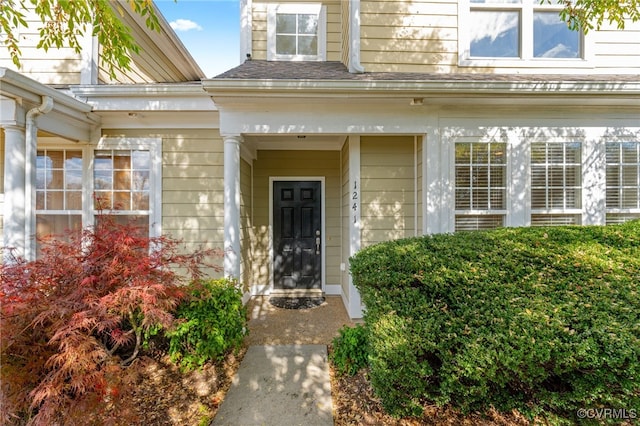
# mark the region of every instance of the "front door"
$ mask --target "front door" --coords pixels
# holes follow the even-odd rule
[[[273,188],[274,281],[274,290],[321,290],[321,181],[273,181]]]

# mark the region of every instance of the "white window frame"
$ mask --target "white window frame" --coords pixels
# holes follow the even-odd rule
[[[533,33],[534,12],[541,11],[558,11],[562,10],[562,5],[546,4],[541,4],[536,0],[521,0],[521,3],[472,3],[468,0],[459,0],[458,5],[458,65],[462,67],[494,67],[517,68],[521,67],[550,68],[568,67],[573,68],[591,68],[595,66],[593,62],[593,38],[590,34],[586,35],[582,32],[580,43],[581,48],[580,57],[576,58],[534,58],[533,48],[534,44]],[[495,11],[520,11],[520,58],[486,58],[470,57],[470,25],[472,9],[476,10],[485,9]]]
[[[149,211],[138,211],[132,210],[122,211],[121,214],[135,215],[138,214],[148,215],[149,219],[149,237],[159,237],[162,233],[162,142],[161,138],[124,138],[101,138],[97,145],[92,148],[89,157],[88,175],[90,176],[87,187],[89,194],[85,211],[87,215],[85,224],[94,224],[96,211],[93,198],[94,188],[94,167],[95,151],[104,150],[139,150],[150,151],[149,203]]]
[[[319,3],[308,3],[304,4],[290,3],[285,4],[269,4],[267,8],[267,60],[302,61],[326,61],[326,36],[327,28],[326,6]],[[287,55],[277,54],[276,49],[276,17],[278,13],[305,14],[318,14],[318,22],[317,45],[318,50],[317,55]]]
[[[610,215],[616,215],[621,217],[624,221],[640,217],[640,204],[634,208],[616,207],[606,206],[606,222],[609,223],[618,222],[609,219]],[[640,150],[640,140],[636,139],[618,139],[620,138],[613,139],[605,137],[605,144],[617,144],[632,143],[636,145],[636,150]],[[616,162],[615,165],[633,164],[640,168],[640,163],[630,163]],[[604,169],[607,170],[610,163],[607,161]],[[617,184],[616,188],[623,188],[625,187]],[[640,182],[637,183],[636,190],[640,186]],[[607,191],[609,189],[609,185],[607,184],[606,189]],[[608,176],[606,176],[607,182],[608,183]]]
[[[91,154],[90,149],[87,145],[82,145],[71,143],[67,140],[55,137],[40,138],[37,145],[37,151],[45,150],[50,151],[82,151],[82,176],[83,182],[88,182],[91,180],[88,170],[89,158]],[[80,210],[40,210],[35,208],[36,187],[32,187],[34,198],[34,206],[33,215],[36,224],[38,215],[59,215],[74,216],[79,215],[81,219],[81,224],[82,228],[86,227],[87,202],[91,198],[91,194],[88,190],[87,185],[83,185],[81,193],[82,201]],[[34,243],[35,248],[38,243]]]

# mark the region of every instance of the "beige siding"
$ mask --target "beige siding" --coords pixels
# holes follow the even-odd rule
[[[254,1],[252,5],[252,59],[265,60],[267,57],[267,7],[269,3],[277,4],[286,3],[306,3],[302,1]],[[342,46],[343,40],[341,35],[342,25],[342,9],[340,1],[328,1],[326,0],[321,3],[326,6],[327,12],[327,26],[326,45],[327,61],[340,61],[342,58]]]
[[[350,2],[344,1],[341,4],[341,62],[347,66],[349,66],[350,62],[350,42],[349,38],[350,30],[349,26],[350,26],[349,14],[350,8]]]
[[[224,244],[224,194],[223,171],[223,141],[217,131],[192,129],[186,130],[175,130],[129,130],[125,131],[111,130],[104,130],[102,135],[114,137],[162,137],[162,164],[163,168],[162,187],[162,228],[163,234],[182,240],[187,251],[195,250],[201,246],[222,249]],[[217,263],[222,266],[222,257]]]
[[[240,280],[244,291],[250,291],[249,287],[251,283],[251,271],[253,247],[251,243],[252,239],[252,165],[243,159],[240,164],[240,191],[241,195],[240,202],[241,249],[242,253],[241,276]]]
[[[342,263],[349,266],[349,258],[351,242],[350,237],[351,206],[351,187],[350,180],[349,157],[349,138],[342,147],[341,156],[342,190],[342,228],[343,232],[342,237]],[[341,275],[341,280],[342,294],[348,303],[349,297],[349,273],[348,268]]]
[[[550,67],[541,67],[532,62],[522,61],[522,66],[501,67],[498,60],[495,67],[480,67],[458,66],[458,42],[459,34],[458,25],[463,21],[458,13],[458,2],[450,0],[395,0],[391,1],[363,0],[361,4],[361,62],[368,72],[425,72],[446,73],[469,72],[522,73],[591,73],[596,74],[619,73],[640,73],[640,23],[627,22],[625,31],[618,30],[614,25],[607,25],[599,31],[592,31],[587,35],[586,56],[590,61],[587,68],[568,61],[557,61]]]
[[[365,247],[378,242],[407,237],[415,235],[415,185],[414,136],[409,136],[361,137],[361,198],[362,246]]]
[[[4,128],[0,132],[0,235],[4,235],[3,232],[4,216],[3,218],[4,206],[4,173],[5,143]]]
[[[367,71],[434,72],[448,72],[457,62],[457,2],[449,0],[409,1],[366,1],[361,2],[361,62]]]
[[[341,185],[340,166],[340,151],[258,151],[258,158],[254,161],[253,194],[253,230],[254,234],[253,249],[253,282],[261,285],[266,284],[270,281],[271,269],[269,254],[269,177],[325,177],[325,229],[326,283],[335,284],[340,282],[340,271],[342,234],[340,189]]]
[[[21,54],[21,68],[19,69],[14,65],[4,44],[0,44],[0,67],[4,67],[18,71],[35,80],[45,84],[80,84],[81,55],[68,48],[50,48],[47,53],[42,49],[35,48],[40,40],[39,29],[43,24],[34,13],[27,14],[28,27],[20,27],[16,35],[19,39]]]

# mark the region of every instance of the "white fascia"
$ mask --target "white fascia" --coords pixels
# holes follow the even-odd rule
[[[93,108],[88,104],[50,87],[37,82],[17,72],[4,68],[0,68],[0,96],[14,100],[20,104],[25,110],[41,104],[43,97],[49,97],[53,100],[54,108],[50,113],[39,118],[38,128],[51,133],[73,140],[81,140],[86,141],[90,140],[90,136],[100,124],[100,117],[93,113]]]
[[[93,107],[96,112],[107,111],[217,111],[217,107],[208,93],[204,91],[200,83],[194,84],[188,83],[184,84],[155,84],[80,86],[75,86],[70,89],[75,96],[83,100]]]
[[[508,104],[523,103],[529,105],[608,106],[638,107],[640,103],[640,81],[606,81],[602,80],[584,81],[514,81],[440,80],[436,81],[388,80],[268,80],[217,79],[202,81],[204,88],[214,99],[218,105],[231,105],[235,103],[246,103],[248,99],[254,103],[262,99],[272,102],[275,98],[290,99],[296,98],[309,100],[313,98],[369,99],[378,98],[388,101],[395,99],[407,99],[424,98],[424,104],[445,104],[455,102],[455,98],[464,99],[467,104],[476,103]]]

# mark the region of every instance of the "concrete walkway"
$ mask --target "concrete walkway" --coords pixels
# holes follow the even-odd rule
[[[211,426],[261,426],[294,426],[298,425],[313,426],[333,425],[331,390],[326,345],[268,345],[266,346],[250,346],[213,421]]]

